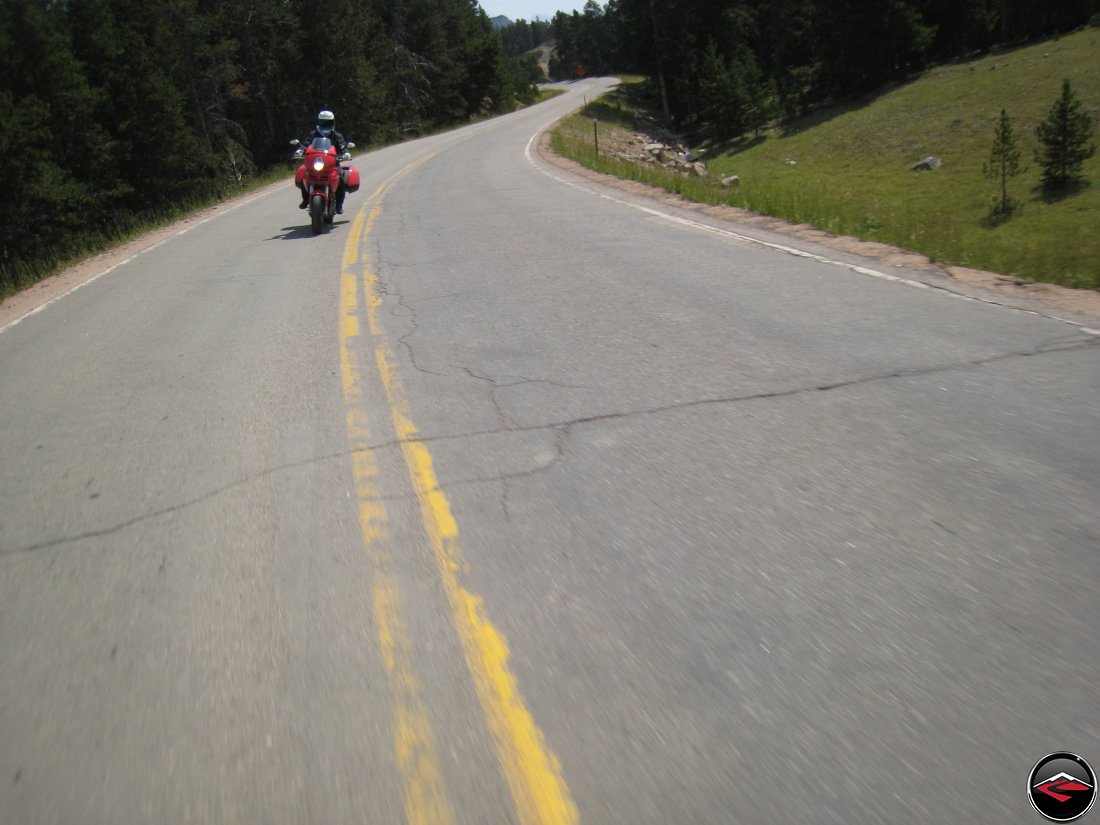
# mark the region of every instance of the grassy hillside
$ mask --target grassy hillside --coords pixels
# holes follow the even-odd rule
[[[1100,29],[1090,28],[1059,39],[930,70],[915,81],[845,107],[823,112],[753,143],[728,149],[706,146],[707,180],[696,181],[623,163],[603,164],[603,170],[655,183],[701,201],[729,203],[788,220],[921,251],[936,260],[1000,272],[1028,279],[1100,290],[1100,152],[1085,164],[1089,187],[1062,200],[1046,200],[1038,188],[1041,170],[1034,159],[1035,129],[1060,94],[1063,78],[1069,78],[1077,95],[1094,119],[1094,142],[1100,143]],[[1003,106],[1009,113],[1027,170],[1009,182],[1010,194],[1023,204],[1012,218],[998,225],[988,220],[991,200],[999,185],[981,175],[993,142],[995,123]],[[555,149],[592,166],[591,117],[605,121],[605,128],[629,126],[632,119],[626,110],[629,92],[618,92],[616,98],[593,105],[584,117],[565,122],[555,137]],[[927,172],[912,172],[910,166],[929,154],[943,158],[942,168]],[[735,173],[742,182],[737,190],[723,188],[717,181]]]

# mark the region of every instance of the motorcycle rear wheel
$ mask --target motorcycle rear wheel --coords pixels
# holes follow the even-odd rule
[[[324,202],[323,197],[319,194],[312,197],[310,206],[311,226],[314,234],[320,234],[323,224]]]

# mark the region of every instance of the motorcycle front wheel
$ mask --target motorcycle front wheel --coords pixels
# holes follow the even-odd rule
[[[317,194],[312,197],[310,205],[311,226],[314,234],[320,234],[323,224],[324,202],[322,195]]]

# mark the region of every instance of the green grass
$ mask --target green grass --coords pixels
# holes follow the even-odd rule
[[[655,185],[702,202],[736,205],[793,222],[920,251],[937,261],[990,270],[1021,278],[1100,290],[1100,155],[1086,161],[1085,174],[1092,185],[1061,200],[1045,199],[1039,188],[1041,171],[1033,156],[1038,144],[1034,131],[1059,95],[1063,78],[1069,78],[1079,99],[1094,118],[1095,143],[1100,140],[1100,30],[1095,28],[1018,49],[935,68],[914,81],[852,104],[822,112],[753,141],[731,147],[705,146],[708,177],[699,180],[593,155],[591,119],[601,120],[601,133],[632,126],[639,106],[637,87],[625,86],[562,123],[552,139],[555,151],[603,171]],[[1021,205],[1009,220],[998,224],[988,220],[997,182],[982,177],[982,164],[988,160],[1001,107],[1007,108],[1027,170],[1009,182],[1010,193]],[[910,165],[930,154],[944,159],[942,168],[929,172],[911,172]],[[736,190],[721,187],[720,178],[736,174],[742,181]]]
[[[561,95],[565,94],[565,90],[559,89],[539,88],[536,100],[531,105],[537,105],[537,104]]]

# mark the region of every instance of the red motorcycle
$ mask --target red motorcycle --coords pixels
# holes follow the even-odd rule
[[[307,148],[301,148],[297,139],[290,141],[291,145],[300,146],[294,155],[294,159],[302,159],[303,163],[298,169],[295,176],[295,185],[307,195],[313,233],[319,235],[324,224],[331,224],[335,216],[339,189],[342,185],[345,194],[358,191],[360,184],[360,174],[353,165],[343,166],[339,163],[351,160],[350,154],[338,155],[335,147],[328,137],[315,137]],[[347,148],[354,148],[355,144],[348,142]]]

